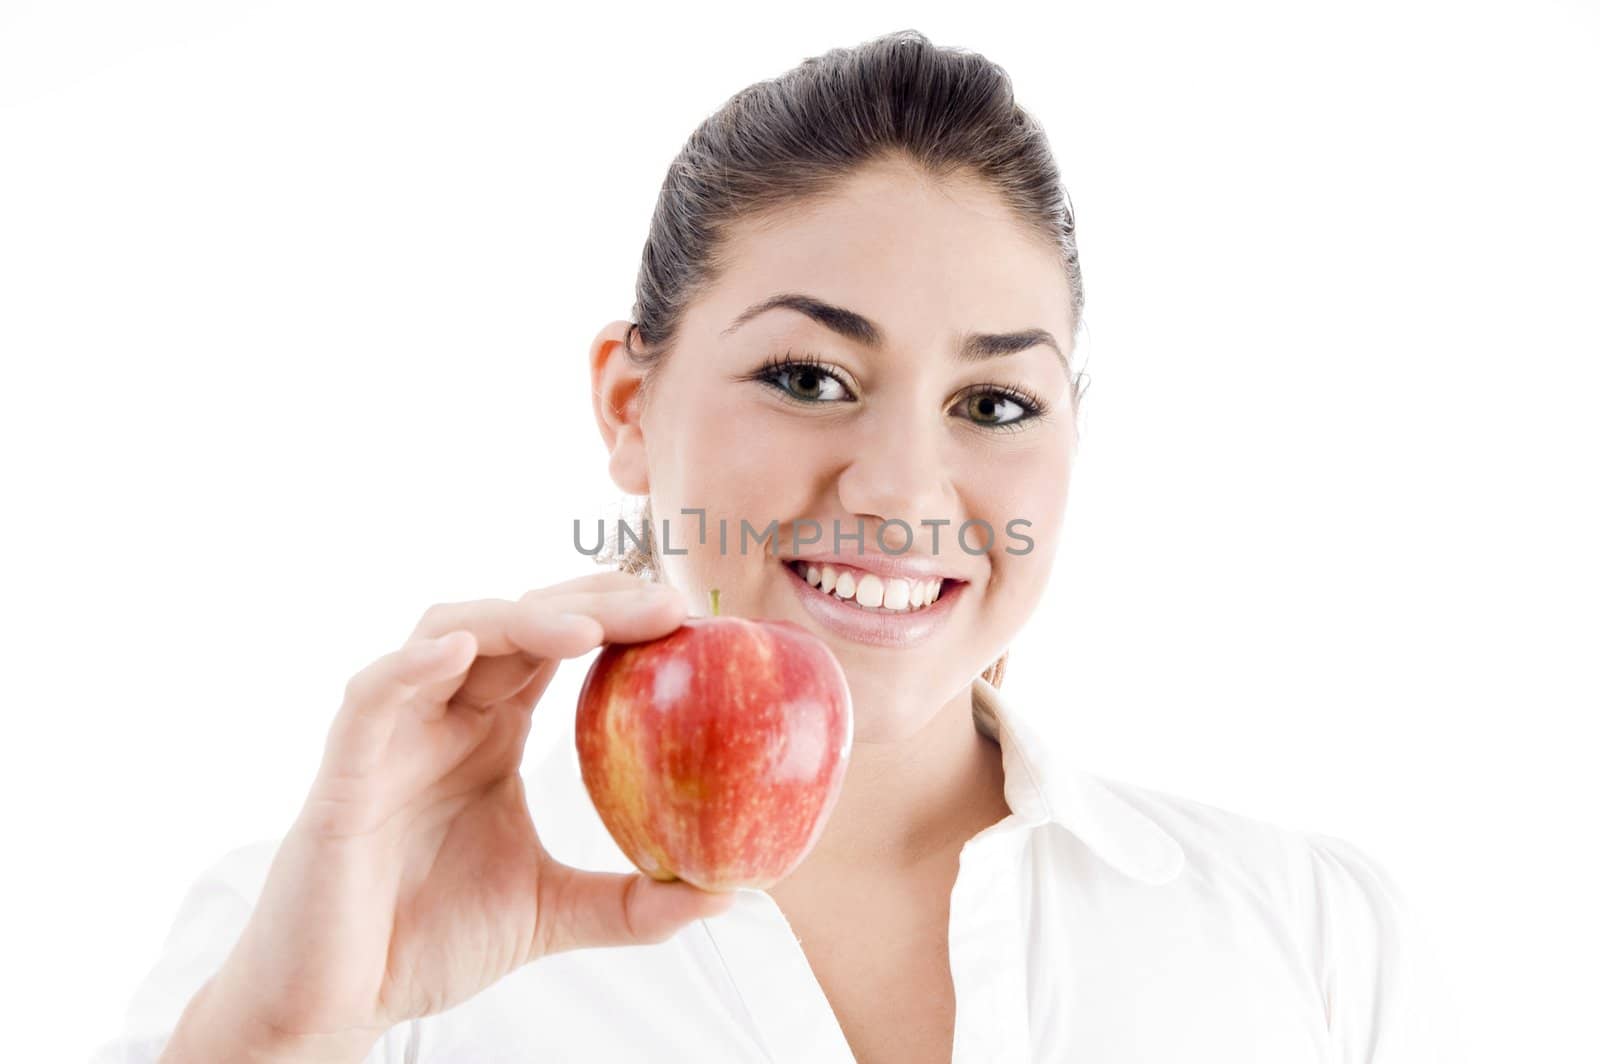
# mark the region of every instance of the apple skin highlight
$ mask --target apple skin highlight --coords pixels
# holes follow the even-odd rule
[[[709,892],[774,886],[799,865],[820,836],[842,788],[853,736],[852,706],[845,674],[824,641],[792,622],[713,616],[687,619],[669,635],[641,644],[606,644],[589,670],[579,696],[575,735],[583,781],[601,819],[621,850],[642,871],[661,882],[679,878]]]

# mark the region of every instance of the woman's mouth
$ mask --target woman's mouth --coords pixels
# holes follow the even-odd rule
[[[889,577],[824,563],[819,565],[795,558],[786,564],[813,588],[863,609],[881,609],[892,613],[918,611],[931,605],[939,599],[946,580],[939,577],[916,579]]]
[[[817,622],[833,632],[852,641],[887,647],[907,647],[930,638],[951,614],[968,583],[951,577],[892,577],[849,566],[796,559],[779,559],[802,605]]]

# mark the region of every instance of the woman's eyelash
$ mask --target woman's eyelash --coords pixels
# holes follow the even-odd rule
[[[999,423],[973,422],[983,427],[1003,431],[1014,431],[1023,427],[1030,421],[1045,416],[1049,405],[1030,391],[1019,386],[997,385],[979,385],[964,390],[957,402],[963,404],[978,396],[995,396],[1015,403],[1024,410],[1023,415],[1010,422]]]
[[[747,375],[743,379],[760,381],[771,386],[787,399],[804,404],[813,404],[821,401],[797,397],[777,381],[782,374],[806,370],[835,381],[848,393],[849,389],[840,375],[829,368],[820,357],[812,354],[796,354],[789,350],[781,355],[770,356],[759,369]]]
[[[817,355],[806,353],[797,354],[791,350],[767,358],[760,368],[742,378],[766,383],[788,401],[808,405],[820,404],[823,400],[797,397],[778,381],[783,374],[805,370],[833,380],[848,394],[849,389],[841,375],[833,370]],[[997,423],[974,421],[980,427],[1011,432],[1022,427],[1025,423],[1048,413],[1048,404],[1026,388],[1003,385],[977,385],[965,389],[958,398],[957,403],[965,403],[978,396],[992,396],[1015,403],[1024,410],[1023,416],[1009,422]],[[855,402],[854,396],[842,401]]]
[[[802,368],[811,368],[837,379],[837,375],[831,372],[820,356],[807,353],[795,354],[792,350],[780,355],[774,355],[769,357],[758,372],[758,376],[772,376],[781,371]]]

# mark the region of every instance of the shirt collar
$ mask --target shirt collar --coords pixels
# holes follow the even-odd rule
[[[1167,832],[1092,774],[1069,763],[992,684],[978,676],[973,682],[973,718],[978,730],[998,742],[1002,751],[1005,798],[1013,811],[1029,827],[1054,822],[1067,830],[1103,861],[1133,879],[1154,885],[1170,882],[1180,874],[1185,861],[1182,848]]]

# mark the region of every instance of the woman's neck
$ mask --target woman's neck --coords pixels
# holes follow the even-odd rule
[[[775,895],[802,891],[807,882],[866,874],[891,877],[913,874],[929,860],[951,856],[972,836],[1008,815],[1000,747],[974,727],[970,687],[944,705],[920,730],[889,742],[855,741],[840,796],[815,847],[797,869],[771,892]]]

